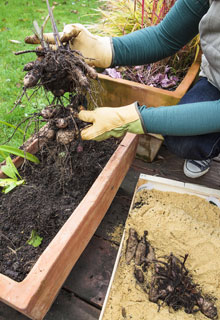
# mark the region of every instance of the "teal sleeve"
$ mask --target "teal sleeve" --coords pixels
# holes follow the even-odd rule
[[[148,107],[143,106],[139,109],[143,126],[144,126],[146,132],[151,133],[156,133],[164,135],[181,136],[188,136],[206,134],[216,132],[220,132],[220,100],[215,101],[199,102],[172,106],[154,107]]]
[[[177,0],[174,5],[162,21],[158,25],[145,28],[120,37],[112,38],[113,46],[113,61],[112,66],[129,66],[140,65],[158,61],[175,53],[180,49],[198,34],[198,26],[202,17],[207,11],[209,7],[209,0]]]

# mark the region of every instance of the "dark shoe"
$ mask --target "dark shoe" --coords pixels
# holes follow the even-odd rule
[[[202,176],[208,172],[210,168],[211,160],[212,159],[209,159],[205,160],[185,160],[184,165],[184,174],[188,177],[193,178],[197,178]]]

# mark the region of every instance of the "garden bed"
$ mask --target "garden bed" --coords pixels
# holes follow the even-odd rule
[[[32,319],[42,319],[51,305],[56,295],[69,273],[88,243],[105,214],[113,199],[135,155],[138,140],[136,136],[128,133],[118,146],[105,166],[104,165],[106,154],[110,155],[112,151],[112,143],[109,151],[109,146],[102,151],[97,159],[98,153],[93,145],[88,149],[86,167],[83,174],[83,168],[82,155],[73,161],[72,173],[80,179],[80,176],[85,177],[81,180],[76,180],[67,186],[66,193],[63,192],[66,179],[59,179],[57,182],[57,172],[55,172],[56,178],[52,180],[51,176],[47,179],[43,169],[39,170],[38,175],[34,178],[41,176],[46,184],[42,194],[46,194],[45,199],[51,200],[48,191],[49,184],[54,191],[52,208],[55,210],[51,213],[51,220],[47,220],[49,213],[50,207],[49,203],[43,206],[45,212],[41,219],[39,207],[35,209],[35,212],[30,213],[31,209],[26,207],[25,219],[32,214],[35,219],[30,226],[31,228],[41,224],[40,219],[46,221],[43,239],[48,243],[49,239],[46,240],[48,231],[54,223],[58,232],[48,246],[42,244],[44,250],[42,254],[38,252],[35,257],[39,257],[35,263],[26,260],[27,270],[20,273],[20,267],[16,270],[12,269],[17,266],[17,260],[12,263],[9,258],[8,262],[8,270],[15,272],[11,277],[1,274],[0,277],[0,300],[23,313]],[[27,184],[26,199],[29,198],[28,193],[33,188],[35,192],[31,196],[33,200],[36,196],[38,206],[44,200],[40,196],[39,186],[33,187]],[[28,151],[36,152],[39,146],[39,142],[36,138],[27,150]],[[77,190],[74,196],[74,202],[66,197],[74,194],[73,189],[76,189],[78,183],[83,187],[82,190]],[[31,165],[28,170],[35,174],[35,166]],[[91,154],[95,155],[96,163],[91,163]],[[76,172],[73,172],[73,168],[78,162],[82,162],[78,166]],[[66,171],[66,176],[70,183],[70,172]],[[23,237],[24,245],[27,249],[26,242],[27,238]],[[16,256],[14,248],[12,246],[12,256]],[[21,163],[20,158],[16,158],[15,163]],[[67,220],[61,228],[63,217]],[[13,276],[22,281],[18,282],[12,279]],[[28,271],[28,269],[31,269],[23,281],[22,279]],[[58,213],[59,209],[64,205],[62,212]],[[98,176],[93,184],[91,180]],[[58,198],[59,191],[62,198]],[[18,237],[22,234],[21,228]],[[20,202],[18,197],[18,207]],[[6,236],[10,235],[9,231]],[[90,169],[88,173],[88,165]],[[31,250],[35,251],[35,247]],[[90,170],[92,173],[90,177]],[[18,218],[19,214],[15,217]]]
[[[95,142],[83,142],[83,152],[76,152],[74,144],[69,145],[72,150],[68,150],[68,156],[66,155],[65,148],[61,146],[57,150],[57,145],[53,141],[44,146],[41,151],[36,153],[41,163],[37,165],[29,162],[25,163],[23,167],[19,172],[26,183],[6,195],[0,194],[1,207],[0,212],[1,237],[0,256],[0,272],[5,275],[17,281],[22,281],[35,263],[37,259],[47,246],[83,198],[117,147],[118,141],[110,139],[99,143]],[[37,248],[27,243],[33,229],[42,238],[42,242]]]

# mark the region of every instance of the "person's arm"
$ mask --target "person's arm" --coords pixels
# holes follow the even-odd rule
[[[179,105],[162,107],[151,108],[147,108],[144,106],[139,109],[144,129],[146,127],[146,132],[155,133],[159,133],[163,135],[186,136],[206,134],[214,132],[220,132],[220,100],[212,101],[191,103]]]
[[[68,42],[71,49],[80,51],[86,59],[87,63],[97,67],[104,68],[122,65],[127,66],[146,64],[160,60],[175,53],[193,38],[198,32],[198,25],[203,15],[207,12],[209,5],[209,0],[177,0],[174,5],[161,23],[156,26],[149,27],[120,37],[106,37],[96,36],[92,34],[81,24],[70,24],[66,25],[60,35],[61,42]],[[38,44],[41,42],[36,35],[25,37],[25,43]],[[44,40],[54,45],[54,38],[52,33],[50,34],[44,34]]]
[[[198,26],[201,19],[207,11],[209,7],[209,0],[178,0],[165,17],[163,21],[156,26],[148,27],[120,37],[116,37],[112,38],[113,46],[113,59],[112,66],[130,65],[128,66],[136,65],[140,65],[158,61],[175,53],[180,49],[198,34]]]
[[[79,119],[92,124],[81,131],[81,137],[85,140],[91,140],[91,139],[99,141],[107,139],[111,137],[121,137],[127,132],[139,134],[150,133],[178,136],[186,136],[206,134],[214,132],[220,132],[220,100],[216,101],[202,102],[185,104],[173,106],[157,107],[151,107],[147,108],[146,106],[139,107],[137,103],[117,108],[98,108],[92,111],[83,110],[78,115]]]

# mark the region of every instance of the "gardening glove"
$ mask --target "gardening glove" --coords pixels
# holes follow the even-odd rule
[[[104,68],[110,67],[112,62],[113,53],[112,52],[112,43],[110,37],[103,37],[94,35],[89,32],[83,25],[79,24],[67,24],[64,28],[62,33],[59,33],[61,42],[66,43],[68,42],[71,49],[80,51],[85,58],[86,62],[90,65],[97,67]],[[35,35],[31,36],[25,37],[25,42],[31,44],[40,44],[39,38]],[[45,33],[44,36],[44,40],[50,44],[55,44],[53,33]]]
[[[116,108],[107,107],[97,108],[93,111],[89,111],[83,110],[79,112],[78,117],[80,120],[91,123],[93,124],[87,127],[81,131],[81,136],[83,140],[92,140],[101,141],[109,138],[114,137],[118,138],[122,136],[127,132],[138,134],[144,134],[144,129],[143,129],[137,103],[134,103],[127,106]]]

